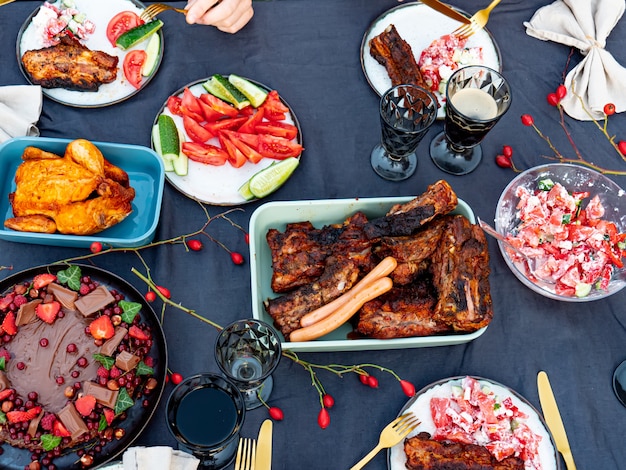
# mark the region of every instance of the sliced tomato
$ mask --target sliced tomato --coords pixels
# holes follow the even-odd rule
[[[255,127],[263,121],[264,111],[262,108],[257,110],[254,114],[250,115],[245,123],[239,128],[239,132],[252,134],[256,134]]]
[[[259,136],[255,134],[245,133],[240,131],[225,130],[224,132],[230,136],[233,136],[239,140],[243,142],[249,146],[257,149],[259,144]]]
[[[211,139],[214,136],[210,132],[195,120],[188,116],[183,116],[183,124],[185,131],[189,137],[193,142],[200,143],[204,143]]]
[[[116,41],[120,35],[133,28],[145,23],[137,14],[131,11],[121,11],[112,18],[107,25],[106,34],[107,38],[114,48],[116,45]]]
[[[198,122],[202,122],[204,118],[201,107],[196,96],[190,91],[188,87],[185,87],[183,93],[181,104],[181,110],[182,114],[190,117]]]
[[[240,115],[249,116],[255,113],[257,111],[256,110],[253,106],[249,105],[239,110],[239,113]]]
[[[263,156],[254,148],[247,144],[241,140],[236,136],[236,132],[225,131],[228,138],[235,146],[237,148],[241,151],[248,161],[255,164],[262,160]]]
[[[286,118],[286,114],[289,112],[289,108],[282,102],[277,91],[273,90],[268,93],[266,99],[260,107],[264,109],[264,114],[267,119],[274,121],[282,121]]]
[[[216,111],[210,106],[201,100],[197,100],[202,110],[202,112],[205,121],[210,122],[215,121],[219,119],[224,117],[223,115]]]
[[[184,142],[182,145],[182,152],[191,160],[201,163],[216,166],[220,166],[225,164],[229,157],[226,151],[211,144],[204,144],[193,142]]]
[[[176,96],[170,96],[167,101],[166,106],[168,109],[172,114],[182,116],[181,106],[182,100],[180,97]]]
[[[244,116],[240,117],[228,118],[221,119],[213,122],[209,122],[203,125],[213,134],[218,136],[219,131],[227,129],[232,130],[238,129],[248,118]]]
[[[210,94],[206,93],[200,95],[200,100],[207,104],[212,108],[223,116],[234,117],[239,114],[237,109],[231,105],[220,99]]]
[[[298,130],[296,126],[288,123],[275,121],[271,121],[269,122],[262,122],[256,125],[255,128],[256,132],[262,134],[267,134],[292,140],[297,136]]]
[[[229,156],[228,160],[231,165],[235,168],[239,168],[245,164],[247,160],[245,155],[231,142],[226,134],[222,133],[219,136],[219,141],[221,146],[225,149]]]
[[[147,56],[146,52],[143,50],[132,50],[124,57],[123,68],[124,75],[130,84],[139,90],[142,80],[142,75],[141,71],[144,63],[145,63]]]
[[[303,149],[301,145],[286,139],[265,134],[260,134],[258,137],[258,144],[257,149],[259,153],[265,157],[281,160],[286,158],[299,156]]]

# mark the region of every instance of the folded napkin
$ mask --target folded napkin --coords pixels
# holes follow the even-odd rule
[[[158,446],[154,447],[131,447],[124,452],[123,459],[123,470],[193,470],[197,469],[199,463],[198,459],[190,454],[164,446]]]
[[[14,137],[29,136],[39,136],[39,131],[36,125],[39,119],[42,108],[42,91],[40,86],[36,85],[16,85],[14,86],[0,86],[0,143]]]
[[[614,103],[618,112],[626,111],[626,71],[605,48],[606,39],[625,11],[625,0],[558,0],[553,3],[539,9],[528,22],[524,23],[528,35],[543,40],[553,41],[577,48],[586,57],[568,73],[564,84],[569,91],[574,90],[575,94],[570,92],[561,102],[566,113],[575,119],[584,120],[591,120],[585,109],[596,119],[604,118],[603,108],[606,103]]]

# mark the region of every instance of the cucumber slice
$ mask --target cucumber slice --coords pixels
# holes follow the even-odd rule
[[[161,41],[159,34],[153,34],[150,38],[146,47],[145,51],[147,55],[144,63],[142,67],[142,75],[146,77],[151,76],[157,68],[160,50]]]
[[[202,85],[208,92],[221,99],[233,105],[237,109],[242,109],[251,104],[248,98],[224,77],[219,74],[215,74]]]
[[[157,19],[133,28],[119,36],[115,44],[123,50],[127,50],[142,41],[146,39],[157,31],[163,26],[163,22],[159,19]]]
[[[250,102],[253,107],[257,108],[263,104],[268,94],[268,92],[248,80],[233,74],[228,77],[229,82],[237,88]]]
[[[250,180],[248,180],[238,189],[238,193],[247,201],[249,201],[255,198],[254,194],[250,191]]]
[[[177,157],[172,163],[174,172],[179,176],[186,176],[188,173],[188,157],[181,152]]]
[[[155,124],[152,129],[152,139],[153,147],[155,151],[161,158],[163,162],[164,166],[164,171],[169,172],[174,170],[172,162],[170,158],[164,158],[162,154],[162,149],[160,141],[159,130],[159,126]]]
[[[289,158],[276,162],[252,176],[249,181],[249,187],[250,191],[255,197],[260,198],[267,196],[279,188],[288,179],[299,164],[299,160],[293,156]]]

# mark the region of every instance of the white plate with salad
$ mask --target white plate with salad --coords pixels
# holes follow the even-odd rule
[[[25,51],[41,49],[55,44],[47,38],[68,32],[75,37],[85,46],[93,51],[101,51],[119,58],[116,81],[100,85],[97,91],[80,91],[61,88],[43,88],[44,95],[57,102],[73,107],[102,107],[114,104],[129,98],[144,88],[155,75],[160,65],[163,55],[163,37],[162,28],[125,50],[115,45],[115,39],[128,29],[143,23],[139,17],[145,8],[143,4],[136,0],[108,0],[104,1],[84,0],[58,0],[54,2],[45,2],[34,11],[26,20],[19,31],[16,45],[17,61],[26,78],[30,81],[29,76],[24,69],[21,59]],[[137,62],[137,51],[146,51],[145,59]]]
[[[427,432],[433,438],[455,440],[452,435],[463,436],[458,438],[477,445],[485,446],[496,459],[501,459],[508,455],[514,455],[522,458],[526,470],[556,470],[560,468],[553,440],[542,417],[528,401],[510,388],[488,379],[468,376],[459,376],[440,380],[425,387],[409,400],[399,414],[413,412],[421,423],[408,437],[412,437],[422,432]],[[404,470],[407,461],[402,442],[388,450],[388,470]]]
[[[170,95],[157,114],[153,124],[152,146],[164,159],[166,179],[179,191],[188,197],[204,203],[226,206],[244,204],[265,196],[279,188],[289,177],[298,165],[302,149],[302,135],[299,123],[292,109],[276,90],[253,80],[233,74],[227,75],[216,74],[187,84]],[[169,121],[176,130],[162,134],[165,121]],[[168,151],[162,143],[160,135],[165,139],[172,148]],[[171,140],[172,133],[178,133],[178,141],[175,145]]]
[[[363,71],[368,82],[374,91],[380,96],[392,86],[387,70],[371,56],[369,43],[371,39],[383,32],[389,25],[393,24],[401,37],[410,45],[418,64],[423,51],[431,46],[434,41],[450,33],[458,27],[460,23],[443,15],[424,4],[418,2],[404,4],[394,7],[380,15],[366,31],[361,44],[361,62]],[[499,49],[490,32],[484,27],[470,37],[462,49],[458,49],[450,59],[444,61],[447,65],[431,70],[437,77],[432,90],[442,105],[439,110],[438,119],[444,118],[445,87],[448,79],[456,68],[469,65],[485,65],[501,72],[501,58]],[[444,60],[445,48],[439,52],[434,44],[430,54],[434,63]],[[465,16],[470,17],[465,11],[454,8]],[[425,68],[420,65],[423,74]],[[429,82],[429,78],[425,76],[426,81]]]

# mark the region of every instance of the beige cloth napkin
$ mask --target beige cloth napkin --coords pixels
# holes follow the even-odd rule
[[[14,137],[29,136],[39,136],[39,131],[36,125],[40,117],[42,106],[42,91],[40,86],[36,85],[15,85],[13,86],[0,86],[0,143]]]
[[[157,446],[153,447],[131,447],[124,452],[123,459],[123,470],[193,470],[197,469],[199,463],[198,459],[190,454],[164,446]]]
[[[586,57],[567,74],[565,85],[569,92],[573,89],[580,99],[573,93],[568,93],[561,103],[566,113],[575,119],[584,120],[592,120],[584,110],[583,105],[596,120],[604,117],[603,109],[605,104],[614,103],[618,112],[626,111],[626,71],[605,48],[606,39],[625,11],[625,0],[558,0],[553,3],[539,9],[528,22],[524,23],[528,35],[543,40],[553,41],[577,48]]]

